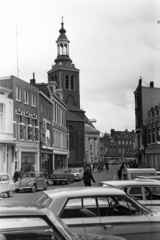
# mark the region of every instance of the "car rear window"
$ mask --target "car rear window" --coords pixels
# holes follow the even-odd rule
[[[49,198],[46,194],[42,193],[34,202],[39,204],[43,204],[44,206],[49,207],[49,206],[53,200],[54,199]]]

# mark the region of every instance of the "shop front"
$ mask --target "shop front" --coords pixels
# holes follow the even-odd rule
[[[155,170],[160,170],[160,146],[159,145],[155,146],[149,147],[145,149],[145,160],[146,166],[148,166],[157,169]]]
[[[15,169],[16,169],[20,170],[22,167],[25,172],[33,170],[38,171],[39,169],[39,147],[38,143],[26,142],[18,142],[16,145],[15,162]]]
[[[68,161],[69,153],[68,149],[61,149],[61,150],[54,148],[53,152],[54,154],[53,158],[54,160],[54,169],[67,169],[68,167]]]
[[[43,173],[45,169],[50,176],[53,172],[53,148],[48,146],[42,145],[40,157],[40,168]]]

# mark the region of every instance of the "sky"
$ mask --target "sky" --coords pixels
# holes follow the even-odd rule
[[[80,107],[86,112],[88,119],[96,119],[95,127],[102,133],[106,132],[110,133],[111,128],[117,131],[124,131],[126,128],[129,131],[135,130],[135,112],[134,91],[136,90],[140,76],[142,77],[142,85],[147,87],[152,80],[156,88],[160,88],[160,25],[156,22],[160,20],[160,0],[50,0],[0,0],[0,7],[1,11],[0,18],[0,77],[14,75],[27,82],[33,78],[33,71],[35,74],[36,82],[42,82],[47,83],[47,73],[51,68],[57,56],[57,48],[56,41],[59,35],[59,31],[61,27],[62,15],[67,38],[70,40],[70,57],[75,65],[80,71]]]

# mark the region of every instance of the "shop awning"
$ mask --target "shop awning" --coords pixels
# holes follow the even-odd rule
[[[13,141],[9,140],[0,140],[0,145],[11,145],[15,146],[17,144]]]

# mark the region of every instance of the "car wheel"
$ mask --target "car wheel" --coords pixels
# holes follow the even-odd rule
[[[35,193],[37,188],[35,184],[31,187],[31,192],[34,193]]]
[[[18,193],[19,193],[19,189],[16,189],[15,192]]]
[[[13,197],[14,193],[14,191],[11,191],[7,192],[8,197],[11,197],[9,198]]]

